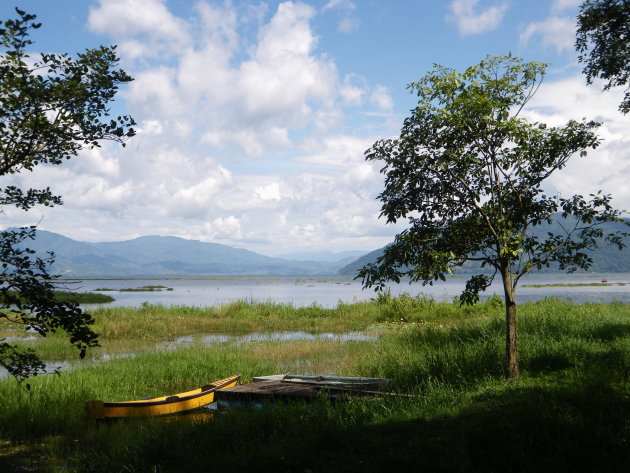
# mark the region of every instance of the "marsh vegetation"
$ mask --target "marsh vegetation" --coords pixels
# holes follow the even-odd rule
[[[94,360],[118,353],[135,353],[134,357],[112,357],[106,362],[76,364],[60,376],[39,376],[30,380],[30,390],[8,378],[0,382],[3,408],[0,412],[0,470],[21,471],[26,468],[74,471],[203,471],[209,463],[228,462],[234,471],[325,471],[381,471],[397,469],[436,471],[626,471],[630,461],[627,445],[629,430],[630,305],[622,304],[574,304],[555,299],[524,304],[520,321],[523,374],[517,382],[503,379],[503,305],[498,297],[472,306],[437,302],[426,297],[382,297],[369,303],[341,304],[333,309],[241,301],[214,308],[145,306],[138,309],[111,308],[94,311],[102,346],[88,354]],[[82,406],[89,399],[124,400],[181,391],[238,372],[245,383],[257,375],[283,372],[318,373],[391,378],[397,391],[414,396],[331,404],[323,399],[311,404],[294,404],[267,409],[227,410],[205,416],[137,420],[100,424],[87,420]],[[309,340],[206,344],[195,342],[166,352],[155,348],[182,335],[264,332],[299,329],[315,333],[357,331],[381,335],[372,341]],[[61,359],[76,355],[54,336],[35,342],[47,359]]]
[[[54,297],[58,302],[71,302],[81,304],[95,304],[106,303],[114,301],[114,298],[108,295],[100,294],[93,292],[81,292],[59,291],[53,291]],[[14,291],[6,291],[9,296],[15,297],[19,294]],[[24,303],[28,303],[29,301],[27,297],[23,297],[21,299]],[[0,294],[0,303],[3,299]]]
[[[118,289],[110,288],[100,288],[94,289],[94,291],[109,292],[159,292],[164,290],[169,291],[173,291],[173,288],[160,285],[147,285],[136,288],[122,288]]]

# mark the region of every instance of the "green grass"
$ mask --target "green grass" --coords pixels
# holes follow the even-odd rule
[[[471,307],[460,307],[458,303],[439,303],[429,298],[403,295],[395,298],[383,296],[376,302],[339,303],[336,308],[324,308],[316,304],[305,307],[269,302],[238,301],[215,307],[168,306],[143,304],[140,308],[115,307],[94,309],[91,313],[95,319],[94,329],[99,335],[100,347],[89,351],[87,357],[100,358],[107,353],[114,354],[149,350],[162,341],[195,334],[268,332],[286,331],[331,332],[363,331],[379,333],[397,330],[406,325],[438,326],[443,323],[458,324],[493,314],[502,314],[502,307],[496,298],[490,298],[488,302]],[[76,357],[76,350],[68,344],[64,333],[60,332],[22,343],[31,347],[35,347],[43,359],[56,360]],[[0,319],[0,336],[17,335],[2,330],[8,325]]]
[[[116,299],[108,295],[100,294],[91,292],[87,293],[65,292],[59,291],[55,291],[54,293],[57,300],[62,301],[68,301],[75,302],[80,304],[103,303],[112,302]]]
[[[275,307],[273,312],[255,304],[228,305],[213,312],[180,308],[181,321],[210,319],[257,320],[265,326],[283,321],[291,326],[329,325],[329,319],[351,318],[351,325],[390,327],[377,342],[257,342],[238,345],[196,346],[168,352],[146,352],[133,357],[79,367],[60,376],[34,377],[28,391],[11,380],[0,381],[0,471],[24,471],[29,467],[61,471],[193,472],[224,464],[234,471],[310,471],[369,472],[392,471],[469,472],[549,471],[574,473],[584,471],[629,472],[630,463],[630,306],[623,304],[574,304],[554,299],[519,306],[519,341],[522,375],[518,382],[506,382],[502,375],[504,336],[501,302],[494,300],[468,308],[424,299],[402,297],[334,309]],[[393,379],[396,391],[414,396],[332,404],[324,400],[309,404],[298,403],[274,408],[234,410],[203,418],[148,419],[97,424],[84,418],[83,403],[89,399],[121,400],[181,391],[240,371],[245,382],[255,375],[289,372],[320,373],[327,371],[342,375],[387,377]],[[155,318],[158,326],[179,312],[147,307],[125,314],[114,311],[122,319]],[[149,329],[139,323],[111,339],[120,342]],[[154,326],[150,336],[157,337],[163,330]]]
[[[115,300],[112,296],[105,295],[91,292],[85,293],[62,291],[53,291],[56,300],[63,302],[69,301],[81,304],[96,303],[104,303],[111,302]],[[13,291],[7,291],[13,296],[17,295],[17,292]],[[0,295],[0,303],[2,299]]]

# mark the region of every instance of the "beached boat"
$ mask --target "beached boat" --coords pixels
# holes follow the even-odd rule
[[[236,386],[241,375],[235,375],[214,382],[193,390],[171,395],[124,402],[106,402],[95,400],[86,402],[87,414],[95,419],[145,416],[158,416],[179,413],[199,408],[214,402],[215,391]]]
[[[296,383],[330,387],[340,387],[363,389],[381,387],[391,385],[391,380],[382,378],[350,377],[322,376],[315,376],[291,374],[278,374],[276,375],[261,376],[252,378],[252,382],[275,381],[279,381],[287,383]]]

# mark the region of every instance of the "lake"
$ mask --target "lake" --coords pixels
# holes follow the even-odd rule
[[[103,292],[116,298],[115,302],[90,306],[120,306],[137,307],[144,303],[169,305],[206,306],[215,306],[241,300],[250,300],[264,302],[288,303],[300,307],[316,304],[328,308],[336,307],[339,302],[348,303],[368,300],[375,297],[374,290],[363,290],[360,281],[348,278],[334,277],[250,277],[203,279],[141,279],[64,281],[67,290],[87,292],[105,288],[114,290]],[[548,297],[558,297],[578,302],[604,302],[621,301],[630,304],[630,273],[597,274],[587,273],[570,275],[557,273],[532,275],[520,282],[517,291],[518,302],[533,301]],[[389,285],[392,295],[407,293],[413,296],[422,294],[440,301],[449,301],[461,294],[467,280],[464,276],[450,278],[443,282],[437,282],[432,286],[405,282]],[[543,285],[548,284],[587,284],[600,283],[605,279],[610,286],[553,287],[524,287],[529,284]],[[122,289],[132,289],[158,285],[173,289],[150,292],[117,292]],[[481,298],[495,294],[502,296],[503,292],[500,280],[496,278],[495,282]]]

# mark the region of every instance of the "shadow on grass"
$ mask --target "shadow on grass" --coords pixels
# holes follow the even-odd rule
[[[592,332],[593,338],[598,339],[604,341],[611,341],[617,339],[625,338],[630,336],[630,324],[615,324],[609,323],[596,327]]]
[[[474,397],[454,413],[436,415],[431,408],[399,403],[378,402],[331,406],[327,402],[272,409],[232,411],[205,424],[136,424],[137,428],[121,426],[100,430],[90,441],[84,442],[79,451],[69,452],[78,471],[159,471],[178,472],[207,471],[208,466],[224,464],[232,471],[283,472],[382,472],[390,471],[433,472],[592,472],[625,473],[630,471],[629,427],[630,405],[627,395],[594,379],[582,385],[550,388],[510,387]]]

